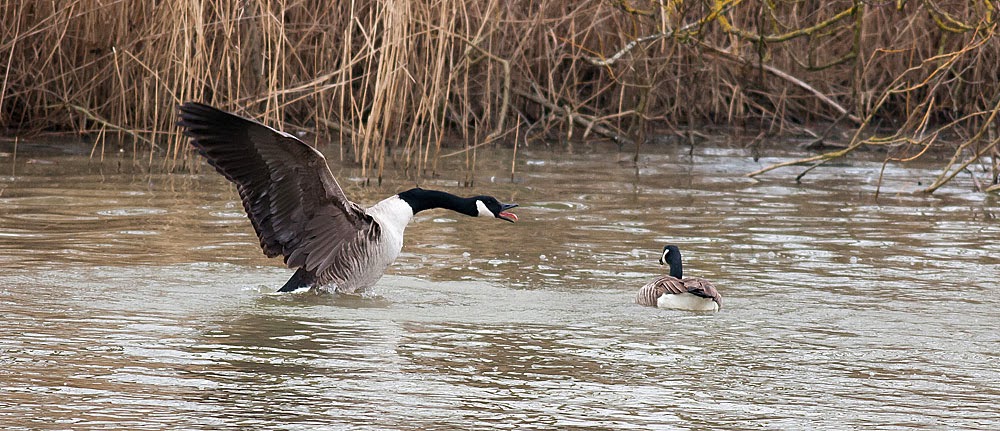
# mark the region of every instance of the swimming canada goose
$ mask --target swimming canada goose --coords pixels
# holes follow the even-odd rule
[[[641,305],[697,311],[718,311],[722,305],[722,298],[712,283],[702,278],[684,278],[683,273],[681,255],[678,247],[674,245],[666,245],[658,262],[662,265],[669,265],[669,274],[657,278],[643,286],[639,291],[635,302]]]
[[[518,205],[502,203],[492,196],[460,197],[446,192],[414,188],[389,197],[366,209],[349,200],[334,177],[322,154],[293,136],[248,119],[200,103],[188,102],[180,106],[179,126],[183,127],[192,144],[216,170],[236,185],[245,210],[259,238],[264,254],[269,257],[283,256],[287,266],[297,270],[278,291],[285,292],[305,288],[326,288],[342,293],[365,293],[376,283],[402,250],[404,229],[416,213],[433,208],[446,208],[472,217],[491,217],[515,223],[517,215],[506,211]]]

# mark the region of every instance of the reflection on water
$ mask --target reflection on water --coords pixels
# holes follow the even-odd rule
[[[853,159],[847,167],[815,170],[801,186],[783,179],[747,180],[740,175],[759,166],[738,150],[698,150],[693,159],[681,148],[645,156],[637,169],[626,162],[609,164],[607,153],[570,155],[522,151],[517,183],[493,182],[485,175],[475,191],[519,203],[519,224],[475,220],[442,211],[422,213],[408,229],[405,251],[371,299],[308,294],[272,295],[291,273],[262,255],[233,189],[213,172],[200,175],[107,174],[100,164],[73,157],[50,157],[52,162],[17,166],[17,176],[0,177],[0,397],[0,422],[8,429],[631,429],[871,429],[875,428],[994,429],[1000,426],[1000,351],[1000,311],[1000,204],[959,182],[933,196],[904,194],[937,173],[932,169],[887,167],[880,200],[872,199],[880,163]],[[655,262],[664,242],[681,244],[689,273],[713,279],[726,297],[728,307],[714,316],[646,308],[631,304],[637,287],[663,270]],[[382,188],[360,189],[352,170],[337,173],[351,196],[366,204],[414,184],[397,178]],[[469,195],[447,178],[420,184]],[[509,167],[509,158],[482,162],[484,175],[492,174],[491,163]]]

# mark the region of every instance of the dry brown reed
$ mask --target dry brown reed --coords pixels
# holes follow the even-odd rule
[[[764,135],[809,134],[824,138],[823,124],[846,126],[856,131],[845,149],[763,169],[751,176],[789,165],[813,167],[867,145],[890,148],[888,162],[914,160],[944,148],[954,154],[927,193],[977,164],[991,177],[981,182],[983,190],[997,190],[1000,39],[997,35],[997,9],[991,0],[953,1],[913,0],[731,0],[473,1],[467,0],[231,1],[22,0],[0,5],[0,126],[16,134],[42,130],[66,130],[131,142],[137,155],[148,149],[148,162],[172,170],[186,166],[191,157],[175,126],[175,105],[188,99],[209,102],[291,130],[310,130],[339,146],[339,158],[360,164],[366,175],[379,177],[390,162],[417,176],[433,171],[443,157],[465,157],[470,183],[478,150],[499,141],[515,145],[535,140],[605,138],[640,148],[648,134],[691,131],[707,125],[723,125]]]

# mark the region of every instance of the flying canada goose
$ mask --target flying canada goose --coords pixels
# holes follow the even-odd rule
[[[283,256],[287,266],[297,270],[278,291],[286,292],[304,288],[325,288],[342,293],[365,293],[376,283],[402,250],[404,228],[416,213],[433,208],[446,208],[472,217],[492,217],[511,222],[517,221],[517,215],[506,211],[518,205],[502,203],[492,196],[459,197],[446,192],[414,188],[389,197],[366,209],[349,200],[334,177],[322,154],[293,136],[248,119],[200,103],[188,102],[180,106],[179,126],[183,127],[192,144],[216,170],[236,185],[245,210],[259,238],[264,254],[269,257]]]
[[[669,275],[661,276],[646,284],[640,289],[635,302],[641,305],[697,311],[718,311],[722,305],[722,298],[712,283],[702,278],[684,278],[683,273],[681,255],[678,247],[674,245],[666,245],[658,262],[662,265],[669,265]]]

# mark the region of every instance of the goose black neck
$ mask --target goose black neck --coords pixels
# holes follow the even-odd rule
[[[408,204],[412,209],[414,214],[426,210],[437,208],[442,208],[447,209],[471,216],[478,216],[478,209],[473,199],[460,197],[446,192],[433,190],[427,190],[419,188],[414,188],[398,194],[398,196]]]
[[[679,250],[674,249],[669,252],[666,257],[666,263],[670,268],[669,275],[674,278],[681,279],[683,278],[683,272],[681,256]]]

